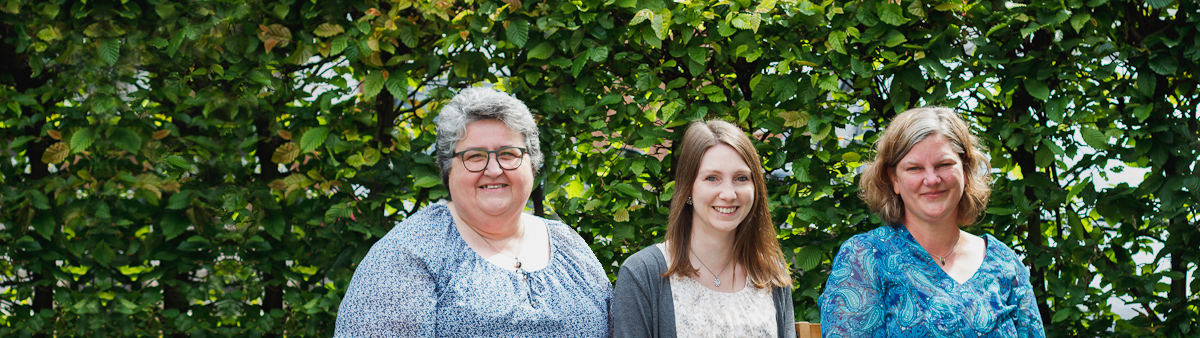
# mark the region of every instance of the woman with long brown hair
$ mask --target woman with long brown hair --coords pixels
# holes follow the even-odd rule
[[[795,337],[790,278],[770,215],[761,161],[749,138],[737,127],[722,120],[703,123],[692,123],[686,131],[677,155],[675,188],[669,217],[666,241],[646,248],[630,257],[620,268],[614,293],[613,330],[616,337],[673,337],[677,336],[766,337]]]

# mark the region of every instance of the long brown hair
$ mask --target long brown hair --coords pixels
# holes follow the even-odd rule
[[[749,281],[757,288],[791,286],[791,281],[770,214],[762,164],[755,148],[750,140],[742,130],[732,124],[722,121],[692,122],[686,131],[676,157],[675,178],[675,188],[672,200],[667,231],[667,239],[670,246],[670,268],[661,276],[696,276],[698,271],[690,262],[688,256],[693,225],[693,206],[683,202],[693,194],[692,188],[697,176],[702,157],[708,149],[719,144],[725,144],[733,148],[750,168],[751,177],[754,187],[754,199],[752,209],[735,230],[733,250],[734,259],[745,268]]]

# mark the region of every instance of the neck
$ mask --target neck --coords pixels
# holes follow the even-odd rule
[[[695,255],[711,268],[715,273],[727,265],[731,260],[736,258],[733,253],[734,236],[732,232],[726,233],[715,233],[703,231],[697,227],[693,227],[690,242],[690,246]]]
[[[904,226],[908,230],[915,240],[931,254],[940,255],[946,254],[959,241],[960,231],[958,224],[949,217],[949,221],[937,222],[926,222],[906,217]]]
[[[511,215],[505,215],[481,217],[472,217],[463,213],[458,211],[453,202],[449,202],[447,205],[456,223],[462,224],[475,232],[481,237],[493,242],[499,242],[515,238],[520,235],[521,225],[521,213],[517,212]]]

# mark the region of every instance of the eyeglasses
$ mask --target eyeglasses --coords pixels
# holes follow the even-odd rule
[[[514,147],[504,147],[491,151],[480,149],[469,149],[452,154],[460,158],[465,168],[471,172],[479,172],[485,170],[491,158],[491,154],[495,154],[496,160],[500,168],[506,170],[513,170],[518,168],[522,163],[523,157],[526,152],[526,148]]]

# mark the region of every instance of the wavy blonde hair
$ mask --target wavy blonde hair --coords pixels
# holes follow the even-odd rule
[[[902,224],[905,214],[905,206],[900,196],[894,193],[892,176],[899,161],[908,154],[914,145],[929,136],[937,134],[946,136],[962,161],[965,181],[963,195],[957,206],[958,225],[973,225],[987,205],[991,189],[990,164],[981,149],[982,145],[970,131],[966,122],[951,109],[939,107],[924,107],[911,109],[897,115],[875,143],[876,156],[874,160],[867,164],[861,175],[859,196],[862,200],[889,225]]]
[[[693,222],[692,218],[694,206],[683,202],[694,193],[692,189],[704,154],[708,149],[719,144],[725,144],[733,148],[750,168],[752,182],[754,186],[754,200],[752,208],[735,230],[733,250],[734,259],[745,268],[749,281],[757,288],[791,286],[791,280],[769,211],[762,163],[753,144],[743,131],[732,124],[722,121],[692,122],[686,131],[676,157],[675,176],[675,188],[672,199],[666,236],[670,244],[670,268],[661,276],[695,276],[698,272],[688,258]]]

